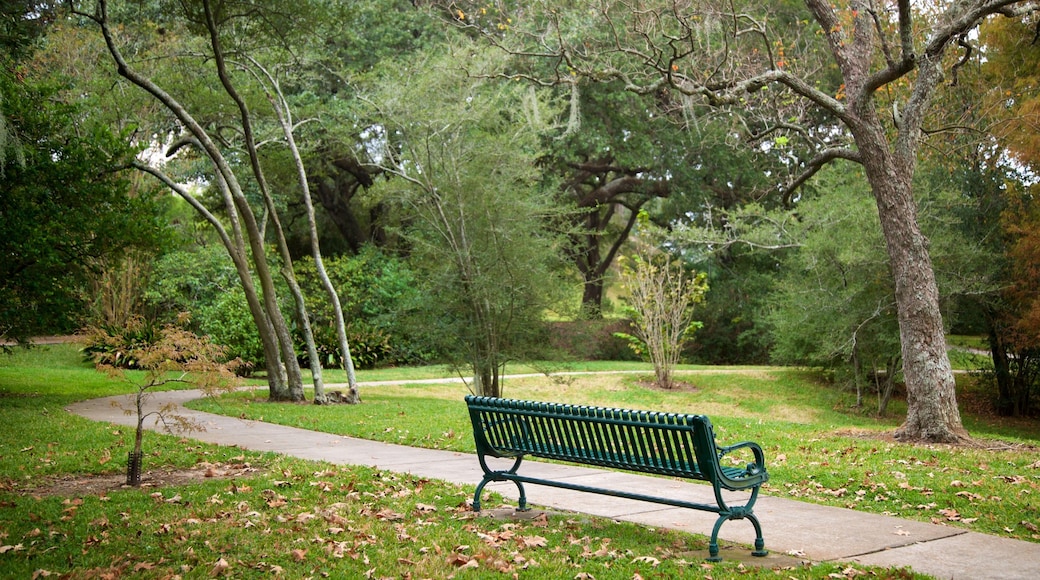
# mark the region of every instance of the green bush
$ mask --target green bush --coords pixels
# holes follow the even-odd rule
[[[101,325],[87,329],[85,344],[81,351],[86,361],[99,365],[105,365],[125,369],[139,369],[138,360],[133,353],[145,347],[156,343],[160,338],[162,328],[160,324],[154,321],[134,317],[124,328],[113,325]]]
[[[359,368],[369,368],[377,366],[427,363],[435,360],[436,349],[432,340],[422,331],[423,325],[414,323],[414,314],[421,310],[421,301],[414,275],[405,262],[367,246],[358,255],[332,257],[323,261],[327,273],[338,293],[347,327],[348,340],[355,366]],[[313,260],[308,257],[295,263],[298,281],[304,293],[317,348],[323,366],[341,366],[339,345],[331,301],[317,274]],[[301,362],[307,362],[304,355]]]
[[[197,314],[201,310],[210,308],[230,290],[239,287],[241,283],[237,273],[225,249],[218,243],[200,244],[192,243],[186,247],[168,252],[155,261],[145,296],[146,303],[158,319],[167,319],[180,312],[190,311]]]
[[[244,364],[238,372],[247,373],[254,368],[264,368],[265,361],[263,347],[243,290],[239,287],[233,287],[218,296],[214,302],[200,305],[195,318],[201,334],[209,335],[212,341],[225,347],[225,353],[229,359],[240,358]]]
[[[347,338],[355,368],[361,369],[372,368],[387,361],[393,360],[393,350],[391,346],[391,337],[385,332],[361,322],[347,326]],[[318,353],[322,367],[343,367],[344,363],[339,344],[337,333],[334,326],[320,326],[312,329]],[[310,362],[305,351],[298,354],[301,365],[307,366]],[[298,343],[303,345],[302,336]]]

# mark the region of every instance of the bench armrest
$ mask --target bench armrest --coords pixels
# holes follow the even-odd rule
[[[755,459],[754,463],[749,463],[746,468],[745,471],[748,476],[756,475],[765,471],[765,461],[764,452],[758,443],[748,441],[725,447],[717,447],[717,454],[719,459],[732,452],[746,448],[751,449]]]

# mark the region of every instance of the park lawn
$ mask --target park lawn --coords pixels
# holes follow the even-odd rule
[[[851,407],[852,396],[819,381],[816,375],[799,369],[765,368],[691,369],[679,376],[689,387],[670,393],[646,386],[647,376],[628,374],[569,375],[562,377],[528,377],[506,380],[504,394],[513,398],[665,411],[702,413],[711,417],[722,446],[750,439],[765,447],[771,480],[763,489],[769,494],[957,527],[1040,543],[1040,424],[1028,421],[1004,421],[965,413],[964,419],[975,440],[972,446],[914,445],[897,442],[890,436],[905,415],[905,401],[893,401],[887,418],[878,419]],[[323,406],[267,403],[264,392],[239,392],[213,400],[198,400],[192,408],[339,434],[408,445],[468,452],[474,452],[470,423],[462,398],[467,392],[462,384],[416,383],[362,387],[362,406]],[[966,399],[972,400],[971,376],[959,376]]]
[[[849,577],[865,573],[881,578],[927,578],[904,570],[825,564],[769,570],[730,561],[711,565],[701,559],[707,548],[705,537],[573,514],[563,514],[529,520],[501,520],[474,516],[467,506],[472,488],[362,467],[347,467],[200,443],[176,435],[145,434],[145,483],[139,489],[119,486],[132,436],[126,428],[70,416],[62,407],[77,400],[132,392],[132,387],[104,376],[80,361],[75,347],[62,344],[0,356],[0,568],[4,577],[139,578],[288,577],[447,578],[521,577],[542,578],[632,578],[636,577],[787,578]],[[351,409],[375,414],[389,412],[396,404],[393,397]],[[268,405],[264,408],[297,409],[302,415],[333,410],[305,405]],[[244,399],[218,401],[222,405],[262,406]],[[452,405],[450,397],[427,399]],[[489,506],[502,500],[493,494]],[[403,392],[421,396],[413,387]]]

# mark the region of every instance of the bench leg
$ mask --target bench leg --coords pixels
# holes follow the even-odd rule
[[[767,556],[769,552],[764,548],[764,541],[761,526],[756,515],[751,514],[746,516],[754,526],[756,534],[755,544],[754,544],[756,550],[752,551],[752,556],[761,557]]]
[[[724,559],[719,555],[718,534],[722,524],[729,519],[727,518],[729,517],[720,515],[713,528],[709,543],[709,556],[707,560],[711,562],[720,562]]]
[[[481,495],[485,486],[492,481],[504,481],[504,478],[496,479],[485,477],[476,488],[473,501],[473,511],[478,512],[481,510]],[[514,480],[510,480],[517,486],[519,493],[518,507],[516,511],[529,511],[530,507],[527,507],[527,501],[525,488],[521,482]]]
[[[709,543],[709,556],[708,561],[715,562],[720,562],[723,560],[719,555],[718,534],[723,523],[731,519],[749,519],[755,529],[756,537],[752,555],[758,557],[763,557],[768,555],[768,551],[764,547],[764,540],[760,523],[756,515],[749,513],[742,513],[734,518],[734,514],[721,514],[715,523]]]

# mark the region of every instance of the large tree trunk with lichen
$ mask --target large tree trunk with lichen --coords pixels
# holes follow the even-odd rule
[[[953,442],[967,437],[956,402],[954,377],[946,349],[945,334],[940,308],[939,293],[928,248],[928,241],[920,229],[911,185],[916,163],[916,152],[889,146],[883,127],[872,107],[861,111],[861,122],[854,131],[867,177],[875,197],[887,248],[894,285],[908,403],[908,414],[905,422],[897,431],[897,438],[938,442]]]
[[[829,46],[845,83],[847,106],[816,95],[849,128],[856,145],[853,155],[863,166],[876,201],[892,273],[908,402],[907,418],[895,433],[899,439],[950,443],[967,437],[957,406],[954,377],[947,352],[937,284],[928,248],[928,241],[919,227],[912,187],[924,119],[943,76],[942,56],[958,29],[967,31],[974,19],[965,18],[960,26],[934,34],[921,46],[915,46],[909,4],[898,3],[899,50],[897,54],[864,15],[854,21],[851,35],[838,26],[839,17],[832,4],[824,0],[805,0],[827,37]],[[887,129],[876,107],[878,94],[884,87],[917,70],[905,98],[891,103],[893,132]],[[883,47],[888,60],[881,70],[872,69],[878,49]],[[950,10],[958,12],[969,5]]]

